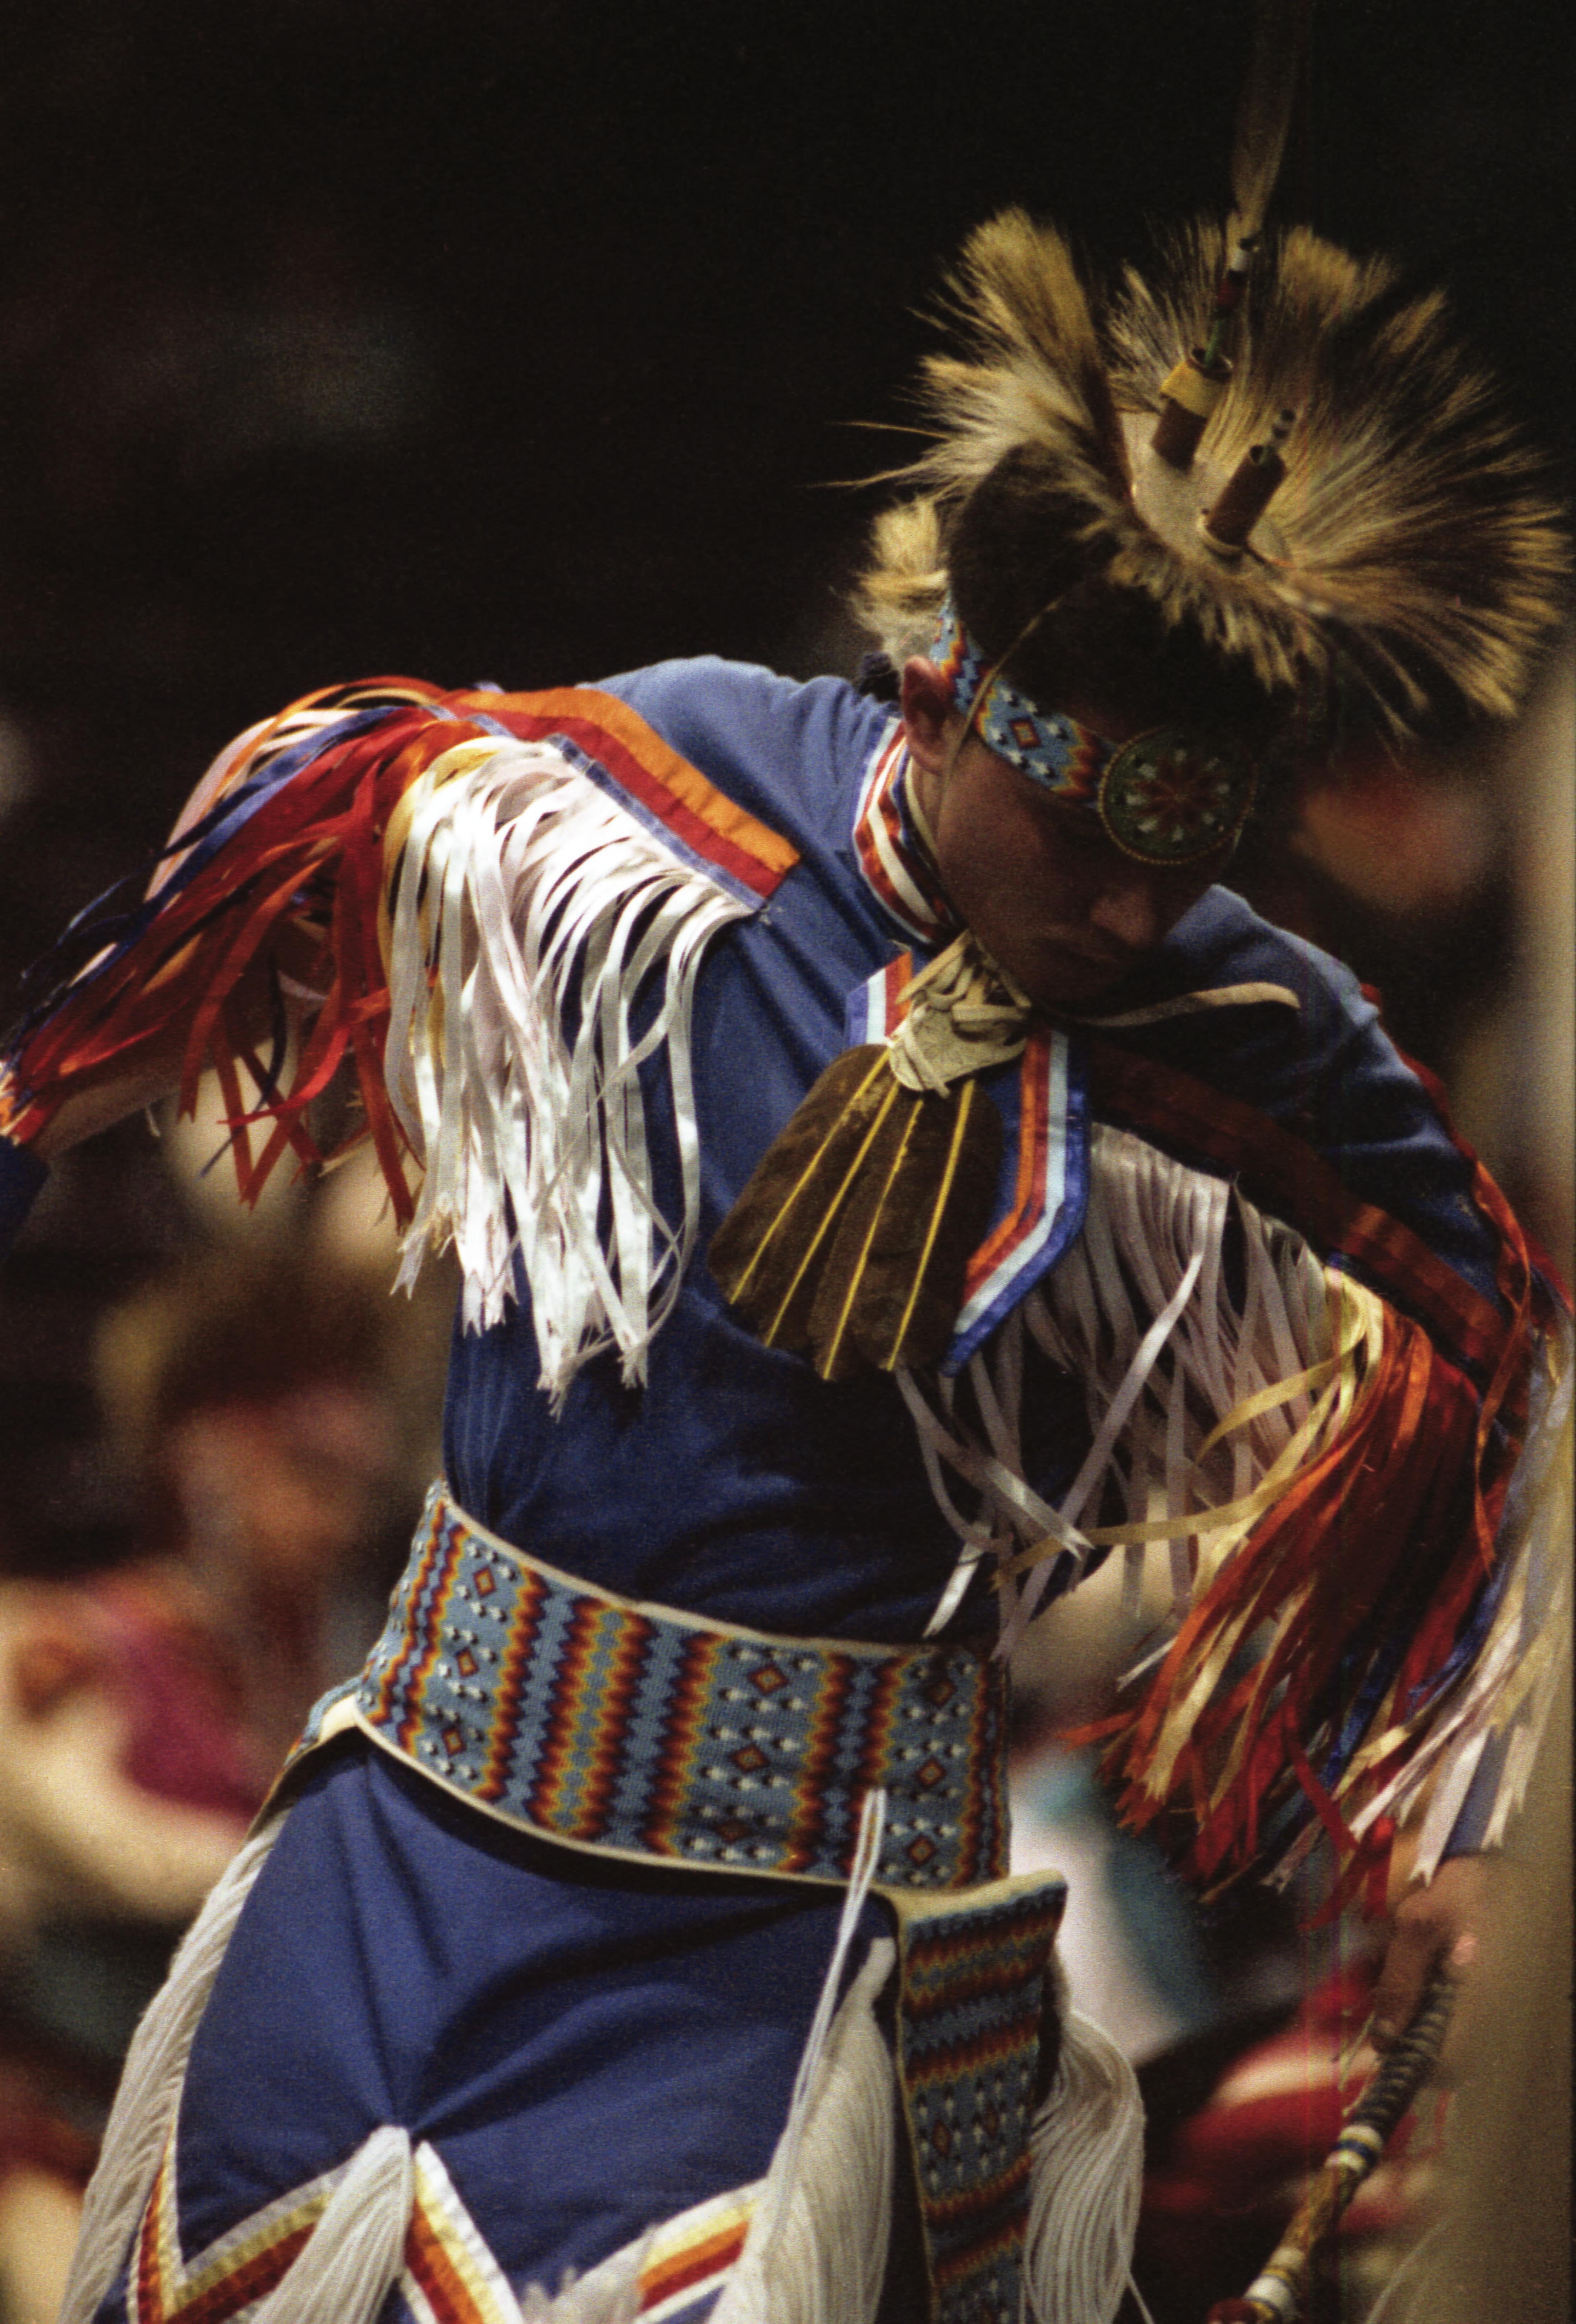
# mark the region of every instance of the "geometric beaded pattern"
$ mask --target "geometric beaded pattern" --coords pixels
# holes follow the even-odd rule
[[[435,1486],[389,1617],[353,1698],[357,1723],[425,1774],[476,1805],[537,1834],[596,1850],[713,1868],[843,1882],[853,1861],[864,1794],[881,1786],[888,1806],[876,1882],[892,1889],[954,1890],[997,1878],[1005,1862],[1004,1672],[983,1649],[957,1643],[910,1648],[796,1640],[740,1631],[614,1597],[542,1565],[474,1524]]]
[[[1147,862],[1179,865],[1197,861],[1234,839],[1251,807],[1255,788],[1254,768],[1238,750],[1169,727],[1139,734],[1116,754],[1101,780],[1097,804],[1108,832],[1124,853]]]
[[[982,650],[962,624],[949,598],[941,612],[934,657],[951,688],[954,706],[986,746],[1063,803],[1088,808],[1121,853],[1143,862],[1169,866],[1196,862],[1234,841],[1252,806],[1256,778],[1251,762],[1236,747],[1178,728],[1150,729],[1118,747],[1065,713],[1045,709],[989,668]]]
[[[955,707],[991,752],[1004,758],[1041,788],[1064,801],[1094,808],[1101,776],[1116,747],[1065,713],[1046,710],[991,670],[981,648],[962,623],[949,597],[942,606],[933,656],[949,687]]]
[[[951,1904],[905,1899],[898,1905],[903,1940],[899,2011],[899,2054],[935,2301],[934,2324],[1018,2324],[1022,2310],[1022,2254],[1031,2168],[1029,2135],[1043,2039],[1049,1961],[1064,1901],[1064,1883],[1040,1874],[1000,1883],[991,1897]]]

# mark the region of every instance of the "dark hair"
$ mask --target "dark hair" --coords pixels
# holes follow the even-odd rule
[[[1005,456],[957,507],[947,525],[945,557],[954,603],[966,628],[1016,686],[1050,708],[1071,699],[1117,708],[1142,727],[1180,724],[1267,741],[1286,725],[1297,706],[1290,695],[1268,689],[1245,661],[1206,638],[1194,619],[1171,620],[1148,592],[1110,577],[1107,545],[1096,540],[1088,506],[1067,491],[1049,456],[1026,446]]]

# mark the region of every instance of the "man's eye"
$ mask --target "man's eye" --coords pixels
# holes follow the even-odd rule
[[[1037,788],[1044,825],[1059,848],[1083,853],[1097,853],[1110,844],[1097,816],[1089,809],[1048,797],[1042,788]]]

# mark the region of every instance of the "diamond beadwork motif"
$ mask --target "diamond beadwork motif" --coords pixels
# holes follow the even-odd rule
[[[700,1626],[670,1610],[631,1605],[538,1564],[476,1528],[438,1493],[423,1523],[388,1626],[354,1693],[356,1717],[381,1741],[479,1806],[541,1837],[690,1865],[747,1862],[753,1871],[840,1881],[848,1877],[868,1789],[886,1791],[889,1819],[875,1877],[907,1891],[962,1889],[1000,1874],[1007,1826],[1000,1758],[1006,1683],[1000,1664],[960,1646],[815,1646]],[[477,1615],[485,1600],[485,1646],[478,1641]]]

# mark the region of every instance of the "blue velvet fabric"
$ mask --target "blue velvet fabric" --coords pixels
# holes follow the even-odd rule
[[[835,1939],[842,1893],[741,1879],[697,1880],[657,1868],[568,1855],[457,1806],[384,1754],[354,1742],[311,1767],[230,1944],[189,2060],[178,2132],[181,2239],[189,2261],[238,2219],[346,2157],[379,2125],[396,2124],[437,2145],[466,2207],[512,2282],[556,2286],[566,2265],[582,2270],[705,2198],[765,2174]],[[864,1941],[889,1927],[880,1903],[866,1908]],[[99,2311],[105,2319],[124,2317],[124,2287]]]
[[[45,1167],[30,1148],[20,1147],[8,1138],[0,1136],[0,1259],[4,1258],[14,1241],[48,1174]]]
[[[700,1262],[652,1350],[647,1388],[623,1390],[611,1358],[582,1372],[557,1424],[538,1388],[536,1343],[523,1307],[484,1335],[456,1334],[446,1418],[446,1468],[458,1502],[496,1532],[607,1588],[754,1628],[888,1640],[916,1637],[935,1603],[956,1549],[929,1493],[913,1432],[889,1379],[826,1387],[798,1359],[765,1349],[731,1317]],[[804,856],[761,913],[719,941],[702,970],[695,1005],[694,1064],[703,1158],[703,1241],[730,1207],[762,1150],[843,1043],[846,995],[903,945],[857,870],[850,825],[861,776],[889,727],[890,713],[835,679],[796,685],[757,669],[705,661],[669,663],[607,684],[731,797],[792,839]],[[1400,1216],[1479,1289],[1492,1295],[1492,1239],[1470,1202],[1470,1170],[1348,971],[1214,888],[1110,1006],[1137,1007],[1204,987],[1265,982],[1291,989],[1300,1003],[1210,1010],[1106,1037],[1164,1058],[1308,1139],[1357,1194]],[[1034,1481],[1053,1496],[1085,1447],[1077,1395],[1046,1372],[1028,1400],[1040,1429],[1029,1461]],[[659,1198],[676,1213],[676,1165],[661,1084],[652,1077],[650,1106]],[[972,1592],[954,1627],[974,1630],[992,1619],[985,1591]]]

